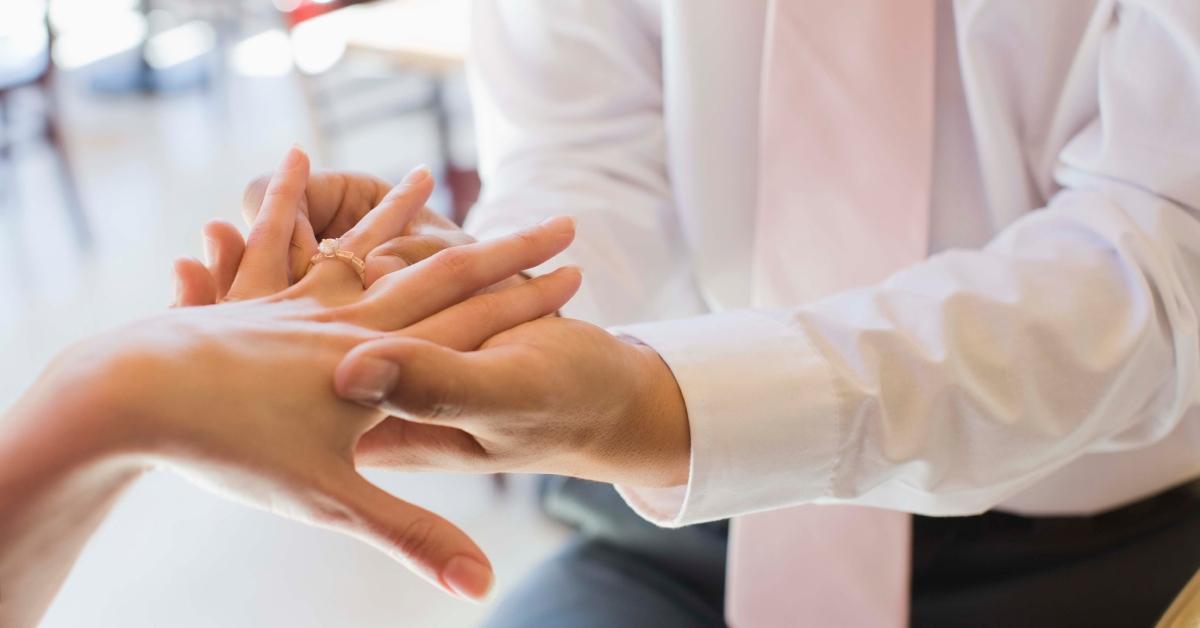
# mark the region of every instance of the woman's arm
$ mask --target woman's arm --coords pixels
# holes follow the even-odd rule
[[[367,340],[401,334],[468,350],[500,330],[555,312],[579,288],[579,272],[567,268],[500,292],[477,294],[482,288],[546,260],[566,247],[574,233],[570,219],[554,220],[506,238],[459,247],[384,277],[367,290],[350,266],[334,260],[321,262],[290,287],[286,260],[307,173],[307,159],[293,151],[277,175],[250,232],[226,302],[212,307],[182,308],[87,341],[60,356],[5,416],[0,436],[0,626],[24,626],[36,623],[86,542],[118,495],[147,467],[164,466],[225,497],[320,527],[338,530],[379,548],[449,593],[472,600],[486,595],[493,579],[487,558],[468,536],[443,518],[393,497],[358,475],[352,454],[359,437],[384,419],[385,414],[337,399],[330,386],[337,363],[350,349]],[[360,256],[397,233],[429,196],[431,184],[396,196],[372,212],[340,245]]]
[[[85,543],[105,516],[117,497],[145,468],[146,460],[121,451],[129,446],[120,424],[122,402],[115,391],[102,383],[108,379],[124,379],[124,374],[97,363],[80,367],[77,353],[69,352],[60,358],[3,418],[4,439],[0,440],[0,626],[24,626],[36,624],[63,581]]]

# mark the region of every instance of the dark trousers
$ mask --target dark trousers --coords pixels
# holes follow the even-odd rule
[[[1192,483],[1099,516],[1032,518],[999,513],[957,518],[914,517],[911,625],[919,627],[1152,626],[1200,565],[1200,483]],[[722,626],[727,525],[723,522],[665,531],[645,522],[632,512],[609,485],[550,477],[545,488],[545,507],[551,515],[579,528],[578,538],[507,594],[486,626],[490,628],[569,626],[573,628]]]

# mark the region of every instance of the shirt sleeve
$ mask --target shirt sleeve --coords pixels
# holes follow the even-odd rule
[[[562,2],[558,0],[500,0],[474,3],[473,34],[468,72],[477,122],[483,197],[469,214],[465,229],[481,239],[498,236],[554,215],[569,214],[577,218],[577,238],[568,251],[533,272],[568,263],[580,265],[585,279],[580,292],[562,313],[603,325],[692,315],[708,311],[694,281],[666,171],[666,142],[662,111],[660,20],[655,3],[626,0],[598,2]]]
[[[1055,172],[1059,189],[1045,207],[1012,224],[984,249],[945,252],[900,272],[880,284],[789,310],[734,313],[617,328],[658,350],[675,375],[685,398],[692,434],[691,474],[687,486],[670,489],[619,488],[629,503],[645,517],[664,526],[681,525],[803,503],[855,503],[933,515],[966,515],[988,510],[1086,453],[1119,451],[1150,446],[1174,431],[1196,405],[1200,358],[1196,313],[1200,298],[1200,84],[1200,8],[1191,3],[1130,3],[1104,34],[1100,48],[1097,116],[1063,149]]]

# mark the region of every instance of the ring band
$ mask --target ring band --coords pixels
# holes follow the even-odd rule
[[[318,252],[311,258],[303,276],[307,274],[319,262],[332,259],[342,261],[351,267],[365,286],[365,262],[351,251],[341,249],[340,240],[329,238],[321,241],[318,247]]]

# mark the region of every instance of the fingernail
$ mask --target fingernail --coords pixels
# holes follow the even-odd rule
[[[492,570],[480,562],[472,558],[460,555],[452,558],[446,565],[441,574],[443,580],[450,589],[461,597],[472,601],[481,602],[486,600],[493,586],[494,580]]]
[[[570,216],[555,216],[541,221],[538,225],[553,231],[564,233],[574,232],[576,225],[576,221],[574,217]]]
[[[421,164],[413,169],[402,179],[401,183],[407,185],[414,185],[422,182],[431,176],[430,170],[425,164]]]
[[[357,362],[347,381],[343,395],[350,400],[374,404],[383,400],[395,385],[399,372],[398,367],[391,362],[376,358],[367,357]]]

